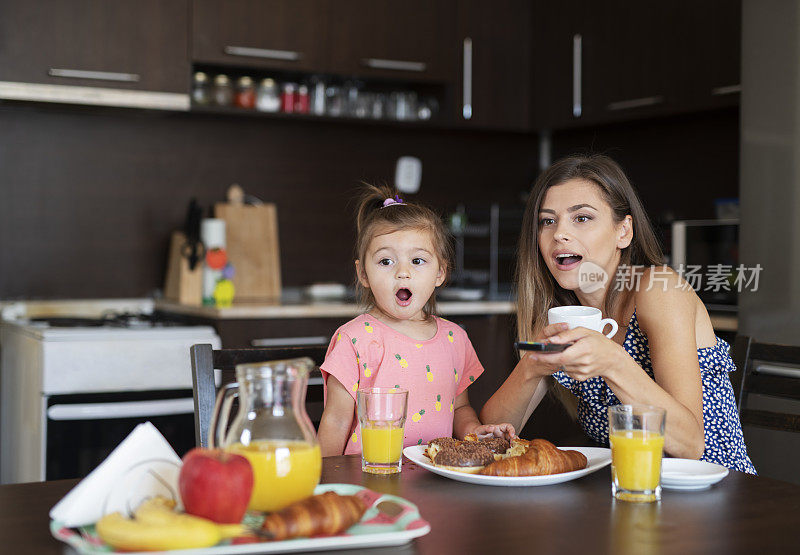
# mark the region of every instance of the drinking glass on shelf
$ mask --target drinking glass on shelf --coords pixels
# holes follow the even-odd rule
[[[362,471],[375,474],[389,474],[401,472],[402,453],[408,397],[408,390],[396,388],[366,388],[357,390],[357,413],[361,431],[362,455]]]
[[[608,408],[609,422],[609,438],[612,454],[612,493],[616,499],[625,501],[644,502],[660,501],[661,495],[660,475],[664,441],[665,410],[659,407],[640,405],[617,405]]]

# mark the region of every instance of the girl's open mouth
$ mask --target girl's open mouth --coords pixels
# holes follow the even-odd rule
[[[398,304],[402,306],[406,306],[410,304],[411,300],[412,294],[410,290],[406,288],[401,288],[396,292],[396,296]]]
[[[564,253],[558,254],[554,257],[558,269],[566,271],[576,268],[580,263],[582,259],[582,256],[572,253]]]

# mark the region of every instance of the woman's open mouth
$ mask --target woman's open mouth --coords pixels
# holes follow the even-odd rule
[[[574,253],[560,253],[555,255],[554,259],[555,259],[556,266],[559,270],[566,271],[571,270],[577,267],[580,263],[582,259],[582,256]]]
[[[400,288],[396,293],[397,303],[401,306],[408,306],[411,302],[412,293],[409,289],[405,288]]]

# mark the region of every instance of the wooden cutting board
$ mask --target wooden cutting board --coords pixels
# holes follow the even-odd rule
[[[235,290],[234,301],[257,302],[272,302],[280,299],[281,287],[280,260],[276,205],[267,203],[258,205],[219,203],[215,205],[215,216],[226,221],[226,245],[229,261],[233,264],[235,272],[233,279]]]

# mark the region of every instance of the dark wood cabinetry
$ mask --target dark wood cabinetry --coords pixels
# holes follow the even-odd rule
[[[477,0],[463,0],[458,2],[458,31],[457,36],[459,79],[455,81],[457,111],[453,116],[460,126],[493,129],[502,129],[524,131],[530,129],[530,109],[531,3],[524,0],[503,0],[492,2]]]
[[[112,2],[99,2],[91,0],[51,0],[44,2],[31,2],[24,0],[7,0],[0,5],[0,81],[60,85],[89,86],[154,91],[189,93],[188,24],[188,0],[116,0]]]
[[[444,82],[452,80],[456,73],[451,54],[455,47],[454,35],[456,19],[456,3],[452,0],[405,0],[401,2],[394,0],[349,0],[330,2],[328,18],[330,23],[328,49],[330,53],[330,71],[334,73],[357,76]]]
[[[192,58],[195,62],[300,71],[323,71],[327,63],[328,26],[333,23],[327,19],[327,2],[320,0],[192,0]]]
[[[693,111],[738,103],[738,67],[740,36],[740,1],[731,0],[659,2],[652,0],[642,2],[571,0],[559,3],[537,3],[534,10],[533,79],[534,94],[533,127],[563,127],[611,122]]]

